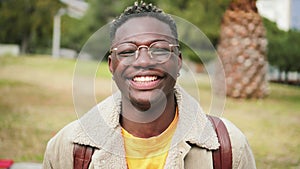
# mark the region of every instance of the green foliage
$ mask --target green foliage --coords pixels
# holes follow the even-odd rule
[[[58,1],[48,0],[2,0],[0,3],[0,43],[15,43],[21,45],[22,53],[29,52],[35,52],[37,47],[45,47],[51,45],[52,26],[53,22],[53,17],[57,11],[62,5]]]
[[[73,18],[69,17],[68,15],[64,15],[61,19],[61,47],[63,47],[73,49],[79,51],[79,50],[82,46],[89,36],[88,32],[85,29],[85,23],[80,20]]]
[[[63,5],[57,0],[24,0],[20,1],[16,0],[0,0],[0,30],[0,43],[16,43],[22,46],[22,51],[27,53],[46,51],[50,51],[52,42],[53,17],[56,13]],[[65,15],[61,19],[62,27],[61,38],[61,43],[62,47],[70,48],[79,51],[91,35],[104,25],[111,21],[123,11],[128,5],[133,5],[134,0],[127,1],[113,0],[87,0],[90,7],[85,15],[82,19],[78,20]],[[214,1],[204,0],[173,0],[145,0],[145,2],[150,2],[160,7],[166,12],[183,18],[191,22],[201,29],[208,37],[215,46],[217,43],[221,18],[230,0],[218,0]]]
[[[190,60],[197,63],[207,63],[214,59],[216,56],[216,55],[215,51],[207,50],[203,49],[199,51],[195,51],[190,48],[190,47],[183,43],[180,43],[181,53],[182,51],[182,56],[186,59]]]
[[[102,1],[94,0],[89,0],[90,8],[85,16],[82,20],[76,21],[72,21],[72,19],[64,18],[64,28],[62,40],[62,44],[63,46],[75,49],[79,51],[81,47],[88,38],[102,26],[113,20],[117,16],[121,14],[124,9],[128,6],[133,5],[134,1],[128,1],[106,0]],[[186,1],[180,0],[173,1],[169,0],[149,0],[144,2],[150,2],[160,7],[167,13],[181,17],[196,25],[199,28],[206,34],[211,41],[213,45],[217,44],[219,33],[219,29],[222,15],[226,8],[230,0],[218,0],[213,2],[206,0],[190,0]],[[193,59],[196,61],[202,62],[198,59]],[[191,57],[195,58],[192,54]]]
[[[89,5],[89,9],[83,18],[79,20],[71,18],[68,16],[63,17],[62,22],[63,22],[62,39],[62,46],[65,47],[74,49],[80,51],[85,42],[87,41],[90,36],[103,26],[107,24],[120,14],[121,14],[125,7],[133,4],[134,3],[129,1],[107,0],[88,0]]]
[[[266,19],[264,19],[264,24],[267,30],[268,48],[268,59],[271,65],[273,65],[280,69],[280,71],[286,71],[284,72],[293,71],[300,71],[300,50],[299,46],[300,42],[300,32],[299,32],[295,30],[291,30],[287,32],[280,30],[277,28],[276,24]]]
[[[222,20],[222,16],[226,9],[230,1],[231,0],[216,0],[212,1],[206,0],[158,0],[158,6],[162,8],[167,13],[181,17],[192,23],[205,33],[206,35],[211,41],[214,46],[216,46],[218,41],[221,21]]]

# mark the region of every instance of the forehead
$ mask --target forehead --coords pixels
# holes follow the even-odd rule
[[[159,37],[155,36],[148,36],[152,34],[155,35],[161,35],[161,37],[173,37],[171,29],[169,25],[155,18],[147,16],[142,16],[144,17],[135,17],[128,20],[117,29],[115,36],[114,42],[119,42],[123,40],[127,39],[131,37],[141,37],[137,40],[143,40],[145,41],[149,39],[150,41],[152,37],[154,39]],[[142,36],[145,35],[144,37]]]

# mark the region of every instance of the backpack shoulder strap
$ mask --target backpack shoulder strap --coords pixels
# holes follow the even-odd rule
[[[89,165],[91,161],[92,156],[94,152],[95,148],[90,146],[77,144],[75,142],[73,152],[73,168],[76,169],[88,169]]]
[[[220,148],[218,150],[214,150],[212,153],[213,159],[213,163],[214,169],[232,169],[232,149],[229,135],[226,127],[222,120],[220,118],[213,116],[207,115],[208,118],[211,122],[212,123],[215,130],[220,144]]]

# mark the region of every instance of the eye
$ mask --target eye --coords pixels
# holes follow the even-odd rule
[[[150,51],[152,55],[160,56],[163,55],[168,55],[170,52],[168,48],[162,48],[154,47],[156,48],[153,47],[149,49],[151,50]]]
[[[137,47],[133,45],[129,45],[125,44],[123,45],[121,45],[118,47],[116,52],[119,57],[129,57],[134,56],[137,49]]]
[[[119,51],[117,54],[122,57],[129,57],[134,55],[135,54],[135,50],[127,50],[123,51]]]
[[[165,56],[170,54],[170,50],[169,43],[165,41],[159,41],[154,43],[153,43],[150,48],[150,51],[152,55],[157,56]]]

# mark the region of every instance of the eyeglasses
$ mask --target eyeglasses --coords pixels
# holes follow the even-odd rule
[[[163,63],[169,60],[172,53],[174,52],[173,47],[179,47],[179,45],[175,44],[170,44],[169,42],[163,41],[158,41],[148,45],[150,46],[142,45],[138,46],[132,43],[123,43],[116,47],[111,49],[111,53],[115,52],[115,53],[117,57],[120,62],[126,65],[130,65],[131,64],[136,60],[138,59],[139,54],[139,50],[142,48],[146,48],[151,59],[157,62],[158,63]]]

